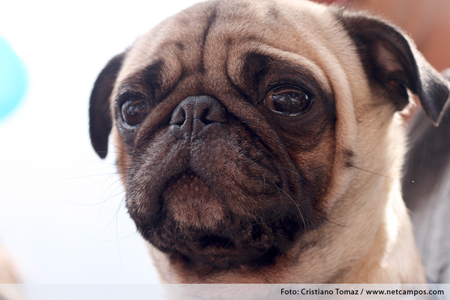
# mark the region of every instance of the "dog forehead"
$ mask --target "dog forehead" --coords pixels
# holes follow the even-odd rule
[[[328,38],[330,25],[334,20],[332,14],[323,6],[307,1],[267,0],[232,0],[230,1],[210,1],[199,3],[167,19],[145,34],[141,36],[129,50],[123,66],[124,71],[119,76],[119,80],[137,71],[143,67],[159,60],[182,61],[183,67],[216,65],[228,58],[229,49],[243,49],[247,52],[251,50],[263,52],[269,47],[314,58],[318,48],[323,48],[332,41]]]

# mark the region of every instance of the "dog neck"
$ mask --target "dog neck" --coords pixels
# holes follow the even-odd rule
[[[346,258],[354,258],[353,262],[348,262],[348,269],[343,269],[330,282],[343,283],[426,283],[426,276],[414,240],[411,222],[401,194],[401,171],[405,149],[405,137],[403,123],[399,115],[395,117],[386,129],[385,139],[376,142],[389,151],[377,151],[377,145],[372,143],[364,144],[367,139],[359,138],[363,156],[374,156],[374,159],[363,161],[370,161],[378,166],[360,164],[365,171],[358,170],[354,184],[363,186],[353,186],[355,192],[361,194],[361,189],[365,191],[363,195],[368,199],[362,199],[352,195],[352,187],[347,194],[348,199],[352,199],[349,204],[344,200],[336,204],[333,214],[335,218],[335,223],[345,225],[340,230],[340,239],[337,243],[346,243],[345,254],[336,261]],[[353,232],[353,236],[345,237],[349,232]],[[367,170],[374,170],[372,174]],[[345,216],[344,220],[339,216]]]

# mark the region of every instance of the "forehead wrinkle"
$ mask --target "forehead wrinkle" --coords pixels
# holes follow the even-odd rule
[[[324,71],[318,64],[304,56],[299,54],[275,48],[271,46],[259,43],[256,46],[254,41],[251,41],[252,46],[242,47],[242,45],[237,48],[242,48],[245,50],[239,49],[231,50],[229,51],[239,52],[234,55],[229,55],[230,58],[227,64],[228,72],[230,79],[234,82],[240,82],[241,80],[240,76],[244,72],[245,62],[245,58],[249,53],[248,49],[254,49],[250,53],[261,55],[269,58],[274,63],[274,67],[281,67],[288,68],[290,63],[292,63],[292,68],[299,68],[306,69],[318,82],[322,84],[322,87],[327,93],[332,94],[332,89],[329,80]],[[282,62],[282,64],[278,64],[277,62]]]
[[[205,55],[205,51],[206,45],[210,31],[217,17],[217,9],[218,8],[214,7],[206,23],[206,26],[203,35],[203,39],[202,44],[200,47],[200,65],[199,70],[201,74],[205,74],[205,61],[204,63]]]
[[[276,24],[276,20],[278,17],[276,13],[276,8],[274,3],[263,1],[221,1],[216,2],[214,8],[210,14],[207,24],[203,41],[201,48],[201,74],[205,74],[205,69],[214,70],[222,69],[227,64],[229,44],[239,44],[247,42],[249,40],[260,41],[264,36],[266,31],[270,31],[269,35],[272,36],[277,32],[273,28]]]

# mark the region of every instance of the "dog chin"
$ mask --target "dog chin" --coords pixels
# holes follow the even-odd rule
[[[161,201],[166,204],[168,215],[176,222],[182,226],[186,226],[201,229],[210,229],[215,228],[225,221],[226,215],[225,206],[213,189],[199,176],[191,171],[187,171],[171,179],[167,187],[163,192],[161,196]]]

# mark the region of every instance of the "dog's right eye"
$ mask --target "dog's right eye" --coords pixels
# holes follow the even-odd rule
[[[133,99],[126,101],[122,106],[121,113],[122,111],[122,117],[125,122],[130,126],[134,126],[138,125],[143,122],[143,121],[149,112],[149,106],[147,102],[139,99]]]
[[[271,90],[267,95],[265,100],[268,107],[274,112],[281,115],[288,116],[297,116],[308,112],[312,105],[313,101],[313,96],[296,87],[290,86],[281,86]]]

